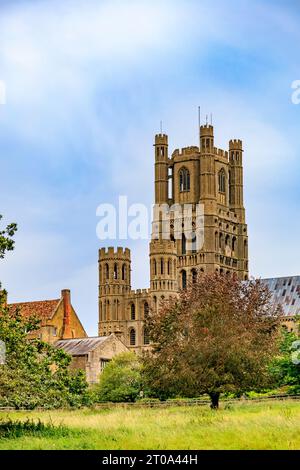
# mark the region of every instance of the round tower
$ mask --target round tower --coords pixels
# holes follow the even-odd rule
[[[131,255],[129,249],[120,247],[116,249],[109,247],[108,249],[102,248],[99,251],[99,336],[106,335],[113,333],[118,333],[124,329],[122,323],[125,319],[125,308],[124,299],[129,293],[131,289]]]
[[[168,136],[165,134],[157,134],[155,137],[155,141],[154,145],[155,151],[155,204],[168,203]]]
[[[230,197],[230,206],[234,209],[243,209],[243,149],[241,140],[229,140],[229,163],[230,179],[229,183]]]
[[[201,149],[200,149],[202,153],[213,153],[214,145],[214,129],[212,125],[207,124],[200,126],[200,137]]]
[[[229,204],[231,209],[237,216],[239,224],[239,231],[237,239],[236,255],[238,259],[238,274],[240,279],[248,279],[248,240],[247,227],[245,217],[245,211],[243,197],[243,146],[241,140],[234,139],[229,141]]]
[[[216,199],[216,192],[215,169],[214,144],[214,129],[212,125],[207,124],[200,127],[200,194],[200,200],[209,200]]]
[[[178,290],[176,273],[177,269],[177,257],[175,241],[161,239],[159,240],[152,240],[150,243],[150,288],[153,293],[159,292],[164,295],[174,293]]]

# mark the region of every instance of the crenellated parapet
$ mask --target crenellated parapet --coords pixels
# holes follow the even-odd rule
[[[178,159],[188,157],[195,156],[199,157],[199,147],[195,146],[188,146],[190,147],[185,147],[180,149],[176,149],[172,154],[172,159]]]
[[[99,250],[99,261],[106,260],[110,260],[115,259],[131,261],[131,253],[129,248],[117,247],[118,248],[110,247],[106,248],[104,247]]]
[[[242,140],[238,139],[233,139],[229,141],[229,150],[243,150],[243,147]]]
[[[160,133],[155,135],[155,145],[160,146],[168,146],[168,135]]]
[[[214,147],[213,152],[216,157],[219,157],[227,161],[228,161],[229,155],[228,151],[223,151],[225,150],[221,149]]]
[[[142,299],[147,298],[149,297],[151,292],[150,289],[137,289],[135,290],[131,290],[128,296],[128,299]]]

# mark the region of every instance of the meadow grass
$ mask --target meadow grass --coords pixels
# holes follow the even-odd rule
[[[175,407],[165,409],[149,408],[110,408],[98,410],[87,409],[70,411],[66,410],[44,411],[22,411],[0,412],[0,449],[128,449],[132,450],[143,449],[155,450],[162,449],[258,449],[300,449],[300,403],[291,400],[282,402],[242,403],[224,406],[219,411],[212,411],[207,406]]]

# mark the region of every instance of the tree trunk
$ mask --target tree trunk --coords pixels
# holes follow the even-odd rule
[[[210,404],[211,409],[217,410],[219,407],[219,401],[220,393],[218,392],[211,392],[209,394],[211,401],[211,406]]]

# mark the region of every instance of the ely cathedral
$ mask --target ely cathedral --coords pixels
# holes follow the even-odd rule
[[[84,370],[89,384],[97,383],[100,375],[109,361],[118,354],[132,350],[137,353],[149,347],[149,338],[144,322],[150,310],[157,311],[162,300],[174,297],[190,283],[195,282],[201,273],[213,273],[236,274],[240,280],[248,280],[248,244],[243,197],[243,150],[241,140],[230,140],[227,152],[214,146],[214,131],[211,125],[200,126],[200,138],[199,145],[176,150],[169,156],[167,135],[161,133],[155,136],[154,150],[155,170],[155,200],[153,216],[151,241],[149,247],[150,287],[146,289],[131,290],[131,257],[129,248],[103,248],[99,250],[99,320],[97,337],[88,337],[71,301],[70,289],[62,289],[60,297],[50,300],[23,302],[16,304],[8,304],[13,311],[17,309],[27,317],[33,314],[41,320],[40,328],[32,335],[65,351],[72,356],[71,368]],[[269,289],[275,303],[282,306],[283,312],[282,323],[289,330],[299,334],[297,319],[300,314],[300,276],[281,277],[261,280]],[[6,294],[2,291],[2,301],[7,302]]]
[[[161,300],[174,296],[190,282],[195,281],[198,274],[215,272],[227,274],[235,273],[242,280],[248,279],[248,241],[243,198],[243,149],[241,140],[230,140],[227,151],[215,147],[213,126],[207,124],[200,127],[200,145],[175,150],[170,156],[168,146],[168,136],[164,134],[155,135],[154,151],[155,167],[155,200],[151,242],[149,247],[150,263],[150,289],[131,290],[131,257],[129,248],[103,248],[99,250],[99,336],[118,335],[129,348],[138,351],[149,346],[149,338],[144,326],[144,320],[150,309],[158,309]],[[189,207],[188,216],[185,216],[185,207]]]

